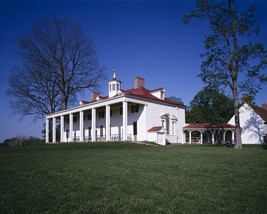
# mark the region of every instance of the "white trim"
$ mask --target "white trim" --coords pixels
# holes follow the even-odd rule
[[[79,141],[83,142],[84,140],[84,112],[82,111],[80,111],[80,119],[79,117],[80,121],[80,140]]]
[[[106,129],[105,127],[106,131],[106,141],[109,141],[110,139],[110,106],[108,105],[106,105]]]
[[[64,142],[64,117],[65,116],[61,115],[60,120],[60,141],[63,142]]]
[[[97,138],[95,131],[96,133],[96,110],[94,107],[92,110],[92,125],[91,123],[92,130],[91,128],[92,132],[91,135],[92,133],[92,141],[96,141],[96,136]]]

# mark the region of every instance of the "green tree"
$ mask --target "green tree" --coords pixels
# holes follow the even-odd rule
[[[255,26],[255,19],[254,15],[256,8],[255,6],[251,6],[246,10],[239,13],[236,0],[219,1],[207,0],[197,0],[195,9],[183,17],[186,24],[193,18],[207,19],[209,22],[211,34],[206,36],[204,42],[206,52],[200,56],[203,58],[200,76],[204,83],[213,88],[229,88],[231,89],[234,102],[236,134],[236,140],[235,149],[242,149],[241,128],[240,129],[239,109],[239,94],[243,92],[251,96],[255,96],[258,91],[260,90],[263,83],[267,82],[267,77],[264,71],[267,64],[267,52],[262,43],[257,43],[255,39],[259,32],[259,28]]]
[[[189,109],[187,113],[186,114],[186,121],[189,123],[204,123],[202,122],[209,123],[227,123],[234,113],[233,102],[233,100],[221,93],[215,90],[207,88],[204,88],[194,96],[193,100],[190,103]]]
[[[47,19],[35,24],[26,34],[19,37],[16,41],[16,52],[20,59],[20,64],[16,66],[9,79],[9,85],[8,94],[14,97],[11,107],[13,108],[14,112],[23,116],[33,115],[36,119],[41,118],[46,114],[52,113],[56,111],[65,109],[76,100],[76,95],[85,89],[94,90],[99,87],[105,75],[103,67],[99,65],[92,40],[84,33],[79,25],[68,20],[52,19]]]
[[[181,98],[175,96],[171,96],[166,98],[181,104],[184,105],[184,104]]]

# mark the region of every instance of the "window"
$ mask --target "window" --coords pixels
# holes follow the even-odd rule
[[[175,128],[176,124],[173,120],[172,125],[172,135],[175,135]]]
[[[165,122],[165,120],[160,121],[162,122],[162,127],[166,129]]]
[[[121,106],[120,109],[120,115],[122,115],[122,111],[123,111]]]
[[[77,121],[77,116],[74,116],[73,118],[73,122],[76,123]]]
[[[166,119],[166,127],[167,135],[171,134],[170,133],[170,120],[169,115]]]
[[[112,84],[112,90],[115,91],[115,84]]]
[[[137,135],[137,122],[133,122],[133,135]]]
[[[105,116],[105,111],[99,111],[99,118],[104,118]]]
[[[161,96],[160,94],[161,98],[162,99],[164,100],[164,93],[165,92],[161,91]]]
[[[139,105],[137,104],[133,105],[131,107],[131,113],[137,113],[139,110]]]
[[[110,111],[110,117],[112,117],[112,113],[113,113],[111,108]]]

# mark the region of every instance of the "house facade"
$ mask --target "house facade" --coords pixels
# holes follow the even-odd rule
[[[243,144],[263,144],[267,134],[267,111],[266,104],[261,107],[251,105],[250,101],[246,102],[239,108],[240,120],[240,126],[242,130],[241,135]],[[234,116],[233,116],[228,123],[233,125],[235,124],[235,120]]]
[[[165,98],[165,88],[160,88],[153,90],[148,90],[145,86],[145,80],[139,76],[134,79],[134,88],[126,90],[121,88],[121,81],[117,80],[115,70],[113,77],[108,84],[108,96],[101,96],[99,93],[93,92],[91,101],[85,101],[81,100],[79,106],[50,114],[46,116],[46,142],[76,142],[99,141],[114,141],[118,140],[127,141],[152,141],[164,145],[167,143],[184,143],[182,129],[185,124],[185,106],[169,99]]]

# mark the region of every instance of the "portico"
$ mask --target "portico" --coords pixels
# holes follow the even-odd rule
[[[52,114],[46,118],[46,142],[50,142],[49,139],[49,131],[52,131],[52,142],[54,143],[58,141],[63,142],[73,142],[96,141],[108,141],[116,139],[125,141],[127,140],[131,140],[131,138],[128,125],[128,110],[129,106],[133,106],[135,104],[126,100],[126,99],[119,98],[108,104],[102,105],[99,103],[80,107],[70,112],[63,111],[58,113]],[[60,138],[56,140],[57,127],[58,121],[59,123],[58,131],[60,134]]]

